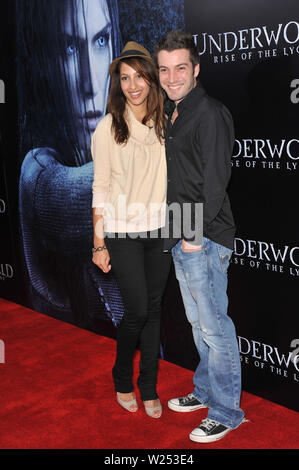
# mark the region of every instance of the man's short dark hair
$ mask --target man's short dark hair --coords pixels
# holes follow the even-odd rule
[[[157,56],[160,51],[165,50],[169,52],[179,49],[187,49],[190,54],[190,60],[194,68],[199,62],[199,54],[192,35],[189,33],[183,32],[179,30],[174,30],[167,33],[157,44],[155,48],[154,55],[155,60],[157,64]]]

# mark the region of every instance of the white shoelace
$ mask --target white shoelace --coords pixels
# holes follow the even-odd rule
[[[184,396],[182,400],[183,404],[193,399],[194,398],[195,398],[193,394],[191,392],[188,396],[185,397]]]
[[[201,426],[202,426],[208,430],[206,431],[209,431],[214,427],[220,424],[220,423],[214,420],[207,418],[202,421]]]

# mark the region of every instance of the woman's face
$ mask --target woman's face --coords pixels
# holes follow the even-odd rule
[[[145,80],[137,71],[125,62],[121,62],[120,67],[120,82],[122,91],[125,97],[128,104],[134,109],[139,107],[146,108],[147,104],[147,99],[149,94],[150,88],[149,84]]]
[[[69,9],[66,19],[64,32],[67,40],[67,46],[66,57],[64,66],[67,72],[74,109],[77,134],[81,149],[89,148],[91,137],[100,119],[105,115],[108,92],[109,80],[108,71],[112,56],[111,22],[106,0],[74,0],[76,4],[76,18],[71,17],[73,12]],[[73,23],[77,24],[76,34],[73,30]]]

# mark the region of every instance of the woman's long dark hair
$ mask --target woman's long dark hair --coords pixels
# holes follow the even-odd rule
[[[48,147],[55,150],[55,158],[65,165],[70,166],[79,166],[91,160],[90,149],[85,148],[83,153],[80,148],[74,122],[75,116],[73,111],[71,91],[68,84],[67,71],[61,67],[61,59],[64,55],[66,50],[66,44],[63,33],[63,26],[67,12],[72,11],[74,44],[76,44],[77,30],[76,18],[77,0],[16,0],[17,42],[17,82],[19,110],[20,153],[23,159],[28,150],[39,147]],[[117,0],[107,0],[112,28],[112,34],[113,56],[118,55],[120,48],[120,35],[118,21],[118,11]],[[79,92],[79,82],[77,86]]]
[[[149,84],[150,89],[147,101],[147,112],[142,121],[145,125],[149,119],[153,119],[156,134],[161,143],[165,133],[165,120],[163,106],[164,97],[159,82],[157,72],[153,65],[147,60],[140,58],[128,58],[126,59],[121,59],[116,66],[111,78],[111,84],[110,93],[108,99],[107,110],[112,114],[112,130],[114,133],[115,141],[119,144],[126,143],[129,137],[129,131],[127,123],[124,116],[126,104],[126,99],[122,91],[120,81],[120,63],[124,62],[136,70],[144,79]]]

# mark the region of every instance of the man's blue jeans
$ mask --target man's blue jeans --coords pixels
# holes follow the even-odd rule
[[[176,274],[179,283],[187,317],[192,327],[193,337],[200,357],[200,361],[194,375],[194,396],[204,404],[209,407],[208,418],[215,420],[230,428],[234,429],[240,425],[245,413],[239,408],[241,389],[241,366],[234,324],[227,314],[228,301],[227,292],[227,271],[232,252],[231,250],[204,237],[201,251],[183,253],[181,241],[176,244],[172,251]]]

